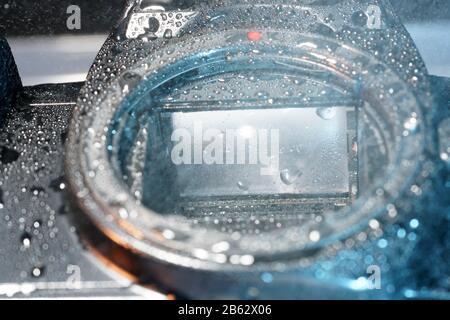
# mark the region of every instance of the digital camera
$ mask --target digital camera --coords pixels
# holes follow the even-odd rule
[[[124,15],[99,52],[85,82],[22,87],[6,40],[0,41],[0,108],[2,124],[0,132],[0,240],[0,296],[13,298],[42,297],[76,297],[165,298],[170,297],[227,299],[448,299],[450,295],[450,80],[429,75],[417,48],[388,0],[274,0],[144,1],[128,1]]]

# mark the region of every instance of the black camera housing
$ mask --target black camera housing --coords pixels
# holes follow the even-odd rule
[[[99,261],[104,259],[97,249],[84,242],[75,227],[81,222],[73,222],[73,216],[78,214],[74,210],[67,192],[63,166],[65,146],[68,124],[72,111],[77,102],[79,90],[84,83],[41,85],[33,87],[22,87],[13,59],[5,39],[0,39],[0,168],[1,175],[0,182],[0,240],[8,245],[0,249],[1,254],[8,258],[0,266],[0,294],[12,297],[38,297],[61,296],[93,297],[110,296],[130,298],[143,297],[163,297],[153,291],[133,284],[140,281],[130,276],[111,270]],[[445,118],[450,114],[450,79],[429,76],[440,112],[436,114]],[[443,201],[436,210],[450,208],[449,189],[450,170],[442,164],[432,180],[434,195]],[[416,286],[445,287],[440,277],[448,272],[445,268],[445,260],[450,265],[448,253],[441,252],[442,261],[431,268],[431,276]],[[448,230],[450,226],[449,217],[440,219],[429,223],[436,226],[436,232],[428,237],[439,237],[441,243],[450,243]],[[126,260],[120,250],[108,249],[102,252],[109,252],[111,260]],[[430,273],[430,269],[417,269],[419,278],[421,273]],[[431,250],[426,244],[423,250]]]

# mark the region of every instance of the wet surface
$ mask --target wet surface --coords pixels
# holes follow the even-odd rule
[[[257,277],[262,264],[270,260],[282,271],[248,282],[262,290],[264,280],[272,279],[274,288],[287,279],[292,282],[282,288],[300,297],[310,294],[298,289],[303,280],[297,274],[352,290],[364,289],[364,276],[368,267],[375,265],[383,272],[387,285],[378,293],[382,296],[409,297],[425,282],[445,295],[448,285],[435,277],[421,278],[417,271],[426,269],[424,262],[415,265],[414,257],[440,245],[429,236],[435,225],[426,219],[430,215],[441,222],[444,236],[447,222],[442,214],[444,210],[433,192],[433,180],[439,173],[439,165],[422,154],[399,160],[394,173],[402,185],[406,176],[399,175],[399,170],[415,167],[418,172],[407,176],[411,184],[395,190],[389,190],[390,182],[375,189],[364,205],[382,202],[372,219],[354,221],[342,238],[336,235],[328,242],[324,240],[327,229],[290,229],[290,225],[277,234],[282,236],[273,241],[263,231],[250,238],[243,232],[230,232],[223,228],[223,238],[203,237],[196,219],[192,219],[185,234],[173,228],[178,220],[165,229],[168,218],[153,214],[149,219],[145,210],[136,214],[128,204],[133,201],[108,171],[108,162],[104,158],[107,149],[112,158],[117,157],[119,167],[130,154],[141,114],[126,103],[116,110],[117,103],[136,88],[136,79],[143,79],[156,86],[159,80],[170,78],[169,74],[175,70],[182,81],[199,82],[198,89],[184,87],[162,106],[169,108],[173,106],[185,111],[206,103],[208,108],[241,107],[253,98],[254,89],[264,82],[261,74],[251,89],[233,83],[233,78],[228,82],[219,75],[231,73],[238,64],[251,68],[270,55],[270,48],[282,55],[290,51],[276,43],[297,43],[304,51],[301,56],[321,64],[330,64],[332,70],[341,67],[347,71],[356,66],[363,68],[350,74],[372,75],[374,81],[361,82],[369,85],[368,96],[379,99],[374,117],[393,121],[382,125],[383,133],[389,134],[391,125],[396,128],[389,137],[374,141],[389,144],[411,138],[403,145],[416,151],[422,150],[422,128],[429,128],[431,104],[426,69],[412,41],[402,28],[392,27],[384,19],[379,30],[367,29],[363,3],[344,1],[337,7],[314,7],[307,10],[290,10],[282,6],[249,6],[247,11],[241,7],[219,6],[213,10],[199,6],[200,14],[186,32],[180,34],[189,44],[172,37],[130,39],[117,32],[107,43],[90,72],[88,81],[82,92],[85,99],[80,104],[79,125],[70,137],[74,145],[83,142],[90,150],[72,154],[71,162],[75,168],[71,176],[80,202],[93,209],[89,213],[98,217],[105,213],[105,221],[132,223],[150,222],[138,231],[158,233],[161,244],[168,246],[177,241],[195,261],[192,265],[212,262],[219,270],[234,266],[252,266],[232,279],[237,283],[247,276]],[[287,254],[268,256],[286,244],[319,243],[328,244],[321,248],[320,257],[301,256],[298,272],[289,270]],[[198,296],[206,297],[199,284],[174,270],[171,277],[161,277],[162,281]],[[243,213],[233,200],[225,204],[221,221],[213,219],[208,224],[237,224],[232,213]],[[90,186],[86,187],[80,175],[104,188],[95,190],[104,195],[102,200],[112,210],[105,212],[93,203]],[[350,57],[339,49],[346,48],[342,43],[359,49],[381,62],[372,65],[365,56],[336,63],[341,57]],[[298,40],[291,30],[317,34],[337,40],[332,44],[324,43],[319,39]],[[251,189],[245,179],[234,179],[230,185],[235,193],[249,193]],[[243,221],[242,230],[258,230],[262,222],[254,214]],[[281,171],[277,177],[286,185],[302,176],[294,172]],[[332,227],[343,217],[352,216],[338,213],[330,219],[332,223],[323,223],[322,216],[315,217],[317,225]],[[159,170],[155,180],[145,180],[153,187],[167,180],[169,170]],[[436,273],[447,275],[447,257],[434,256],[439,260]],[[211,74],[217,76],[217,89],[201,91]],[[177,90],[177,81],[157,89],[164,93]],[[162,259],[168,258],[174,264],[187,262],[181,258],[161,254]],[[123,150],[109,140],[116,142],[125,127]],[[386,101],[399,93],[417,93],[419,102],[407,95],[398,94],[393,103]],[[371,153],[373,163],[380,163],[379,154],[389,153],[388,147],[378,154]],[[138,164],[136,173],[140,172],[145,158],[137,156],[133,161]],[[76,172],[80,159],[86,162],[87,172]],[[180,75],[187,64],[192,72],[192,65],[199,66],[197,71]],[[334,114],[321,110],[317,114],[325,120]],[[266,106],[280,98],[268,95]],[[266,288],[265,295],[279,294],[275,289]],[[135,92],[137,96],[146,93],[142,84]],[[109,126],[113,117],[118,120],[116,127]],[[432,199],[436,200],[436,206],[425,206]],[[208,211],[197,210],[206,220]],[[249,288],[243,284],[235,289],[244,291]],[[233,103],[220,104],[228,96]],[[141,110],[151,110],[153,99],[149,104]],[[253,30],[256,25],[259,32],[245,32],[241,30]],[[147,145],[137,138],[136,146]],[[215,208],[222,209],[220,203],[211,203]],[[312,70],[297,66],[297,71]],[[396,81],[391,69],[402,81]],[[151,50],[159,50],[157,54],[149,55]],[[232,46],[239,43],[241,52]],[[218,285],[225,280],[217,276]],[[242,98],[237,89],[244,89]],[[303,93],[294,89],[285,92]],[[274,94],[281,86],[270,90]],[[378,114],[382,106],[386,113]],[[317,253],[313,249],[304,255]],[[270,31],[277,27],[279,34]],[[265,95],[262,91],[259,98],[264,99]],[[269,253],[261,258],[260,252]],[[400,156],[407,155],[404,148]],[[213,67],[204,67],[209,62]],[[127,72],[112,72],[123,69]],[[227,61],[222,65],[216,62]]]
[[[0,131],[0,242],[4,245],[0,247],[0,297],[39,297],[64,296],[68,297],[111,296],[125,297],[137,296],[127,281],[111,274],[94,260],[80,242],[76,229],[68,218],[73,213],[67,208],[66,187],[63,174],[64,140],[68,122],[80,84],[56,85],[28,88],[20,94],[19,102],[9,114],[4,129]]]
[[[285,241],[241,241],[243,233],[235,232],[205,249],[189,248],[197,261],[211,259],[214,263],[255,268],[245,273],[233,274],[231,288],[236,288],[240,297],[264,297],[292,293],[291,298],[320,296],[323,291],[301,290],[305,276],[312,282],[338,286],[342,291],[334,292],[334,297],[346,297],[344,291],[355,293],[366,288],[367,269],[376,266],[383,274],[383,290],[369,295],[400,298],[428,297],[435,298],[448,295],[450,284],[448,203],[444,201],[449,187],[442,163],[427,154],[413,159],[419,162],[413,181],[402,189],[402,197],[390,196],[386,186],[379,187],[367,203],[377,199],[385,200],[379,214],[348,229],[350,235],[334,240],[315,257],[316,250],[307,251],[295,270],[283,263],[286,256],[272,256],[275,267],[260,274],[252,252],[258,250],[274,251]],[[0,249],[0,253],[10,258],[0,262],[0,282],[15,283],[19,286],[0,285],[0,294],[12,296],[38,291],[39,287],[49,290],[52,284],[59,288],[70,289],[72,274],[79,272],[83,280],[92,280],[94,285],[83,287],[91,294],[105,294],[104,288],[130,287],[110,280],[105,268],[98,267],[80,244],[76,231],[68,218],[76,213],[67,209],[67,187],[62,168],[67,124],[79,87],[68,85],[29,88],[17,97],[17,106],[7,119],[6,127],[0,134],[0,220],[0,241],[8,244]],[[284,31],[282,39],[286,42],[290,29],[316,32],[356,46],[386,62],[362,71],[383,76],[392,67],[420,97],[428,112],[432,107],[427,97],[428,91],[426,71],[414,46],[404,33],[395,28],[381,34],[380,41],[372,41],[373,37],[380,36],[379,32],[363,30],[366,19],[363,12],[345,3],[341,15],[325,10],[294,12],[284,12],[289,19],[271,20],[284,8],[273,8],[273,16],[262,10],[244,20],[247,27],[260,22],[262,29],[272,27],[272,23]],[[133,41],[118,37],[119,43],[109,43],[99,55],[82,92],[80,121],[88,117],[99,121],[108,116],[106,107],[99,112],[96,108],[106,92],[108,99],[121,98],[132,90],[146,72],[154,66],[166,63],[164,56],[179,57],[186,51],[201,43],[195,42],[202,36],[216,46],[224,44],[211,35],[215,31],[241,25],[239,19],[248,13],[237,8],[224,23],[222,15],[204,15],[208,26],[200,24],[191,30],[194,35],[191,48],[176,43],[158,56],[148,56],[148,52],[167,44],[166,39],[153,42],[144,38]],[[410,114],[416,100],[405,101],[402,94],[392,110],[408,103],[410,107],[397,124],[401,127],[401,133],[394,137],[400,140],[408,136],[421,135],[422,124],[429,123],[430,112]],[[207,297],[212,291],[205,291],[202,282],[191,278],[184,270],[171,272],[167,267],[160,275],[165,284],[180,288],[193,297]],[[157,225],[152,231],[165,242],[174,241],[185,243],[197,235],[194,219],[187,235]],[[305,233],[286,229],[285,239],[298,244],[300,236],[313,244],[321,241],[324,235],[314,228]],[[305,175],[296,169],[280,171],[276,178],[284,184],[283,188],[291,187]],[[381,101],[403,89],[399,84],[386,81],[374,90]],[[131,214],[122,207],[123,194],[111,192],[109,196],[123,223]],[[101,146],[107,125],[87,130],[96,140],[91,146]],[[244,179],[234,179],[230,185],[236,193],[248,193],[251,188]],[[261,221],[253,215],[243,221],[242,230],[259,230]],[[181,90],[180,95],[172,97],[177,103],[186,98],[199,102],[202,97],[193,91]],[[237,33],[225,39],[259,41],[263,33],[241,34]],[[235,95],[218,80],[218,99]],[[92,171],[87,172],[90,178],[102,175],[106,171],[92,160]],[[343,69],[368,65],[366,58],[340,65]],[[334,115],[328,108],[313,113],[328,122]],[[230,212],[242,213],[226,203],[223,224],[229,224]],[[79,202],[89,205],[88,191],[84,189],[77,193]],[[338,57],[332,55],[341,46],[327,46],[328,63]],[[96,150],[80,148],[76,154],[94,158]],[[448,144],[441,143],[441,160],[447,156]],[[105,86],[119,81],[113,93],[105,91]],[[265,53],[256,47],[249,53],[256,58]],[[236,243],[245,254],[229,254]],[[221,292],[224,279],[219,272],[216,279]],[[439,135],[446,137],[446,122],[442,122]],[[139,68],[136,73],[120,74],[126,68]],[[411,166],[409,161],[402,161],[398,168]],[[223,55],[226,61],[235,60],[237,56]],[[313,217],[318,224],[323,221],[320,214]],[[83,133],[74,131],[71,142]],[[74,174],[72,178],[76,184],[81,175]],[[260,204],[255,198],[252,209]],[[206,219],[207,212],[197,211]],[[21,283],[36,283],[30,287]],[[137,67],[137,61],[146,62]]]

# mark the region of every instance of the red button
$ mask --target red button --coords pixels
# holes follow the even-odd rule
[[[247,36],[248,40],[253,41],[260,41],[262,38],[262,33],[258,31],[249,31],[247,34]]]

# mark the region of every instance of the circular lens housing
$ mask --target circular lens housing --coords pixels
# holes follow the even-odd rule
[[[424,123],[419,102],[407,84],[388,66],[361,51],[318,36],[267,30],[258,31],[258,38],[244,30],[233,30],[198,37],[164,47],[125,72],[96,98],[78,106],[71,127],[66,165],[69,181],[82,209],[111,240],[144,256],[183,267],[212,270],[237,270],[250,267],[267,269],[284,264],[288,265],[320,253],[322,248],[362,230],[370,220],[386,212],[388,204],[400,197],[415,175],[424,146]]]

